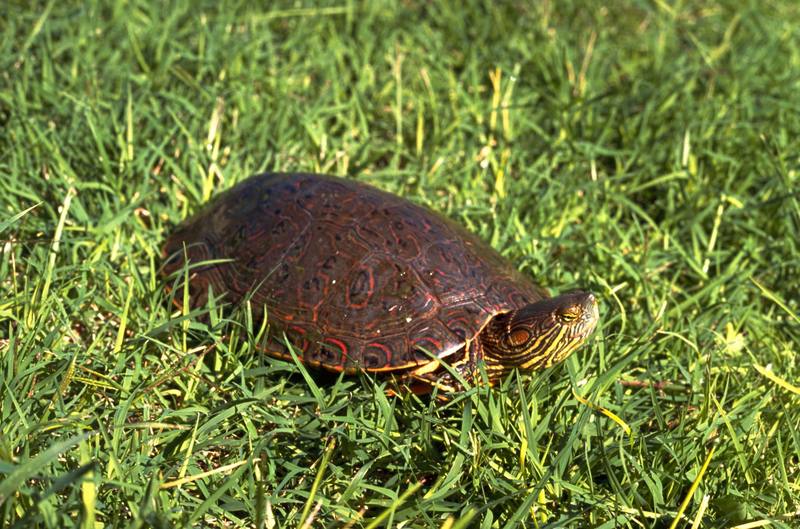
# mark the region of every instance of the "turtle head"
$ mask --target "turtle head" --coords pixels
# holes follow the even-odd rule
[[[496,372],[498,378],[513,367],[528,370],[546,368],[563,360],[573,351],[584,342],[594,329],[598,320],[598,309],[596,299],[590,292],[576,291],[551,298],[547,298],[525,306],[517,310],[496,315],[484,328],[479,335],[484,358],[491,376]]]

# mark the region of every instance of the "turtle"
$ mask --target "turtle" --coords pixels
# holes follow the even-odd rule
[[[173,287],[187,277],[190,306],[203,307],[212,291],[234,305],[248,298],[255,317],[267,317],[271,336],[263,351],[270,356],[291,360],[290,345],[297,351],[295,357],[306,365],[336,372],[388,373],[415,393],[460,391],[467,385],[486,383],[494,386],[516,367],[525,371],[545,368],[560,362],[586,340],[598,322],[597,300],[589,291],[573,291],[552,297],[485,242],[453,220],[416,203],[353,179],[310,173],[268,173],[251,176],[216,197],[172,231],[163,244],[161,273]],[[183,296],[173,297],[179,305]]]

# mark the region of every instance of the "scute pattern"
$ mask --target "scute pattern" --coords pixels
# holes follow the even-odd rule
[[[314,174],[264,174],[250,178],[221,195],[178,228],[164,245],[166,275],[183,267],[185,243],[190,266],[209,259],[227,259],[231,261],[192,268],[190,288],[193,305],[204,303],[209,284],[217,293],[226,292],[229,301],[237,302],[249,294],[254,310],[267,306],[272,328],[287,335],[302,351],[305,362],[335,370],[387,370],[408,368],[429,362],[429,355],[446,356],[458,351],[494,314],[518,308],[546,296],[545,292],[518,272],[492,248],[456,223],[409,201],[358,182]]]

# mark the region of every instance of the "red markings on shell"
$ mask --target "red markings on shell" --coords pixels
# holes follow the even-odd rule
[[[346,291],[346,303],[348,307],[356,309],[366,308],[375,290],[375,282],[372,269],[365,267],[360,267],[350,275],[352,275]]]

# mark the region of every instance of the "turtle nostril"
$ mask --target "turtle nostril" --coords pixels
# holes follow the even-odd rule
[[[595,296],[591,293],[587,293],[583,305],[583,317],[585,321],[597,320],[599,315],[599,311],[597,301]]]

